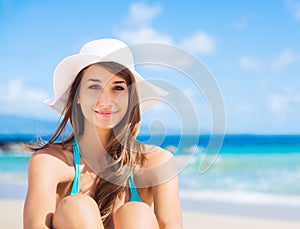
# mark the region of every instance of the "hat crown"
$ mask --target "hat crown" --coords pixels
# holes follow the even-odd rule
[[[91,41],[85,44],[81,49],[79,53],[81,55],[92,55],[101,57],[103,60],[116,62],[125,66],[132,69],[134,68],[134,59],[132,53],[127,45],[124,43],[122,41],[110,38],[107,38],[103,39]]]
[[[103,39],[91,41],[83,46],[78,54],[72,55],[65,58],[58,64],[55,70],[53,78],[54,99],[53,101],[47,100],[45,102],[50,108],[59,113],[63,114],[68,99],[70,88],[76,77],[81,70],[90,65],[99,62],[106,62],[110,61],[118,63],[129,69],[133,75],[135,79],[140,102],[140,107],[142,112],[146,111],[156,103],[161,98],[168,94],[166,91],[148,82],[135,71],[133,54],[128,46],[121,41],[110,38]]]

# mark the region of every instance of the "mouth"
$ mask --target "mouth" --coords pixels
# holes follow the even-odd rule
[[[111,117],[116,113],[118,112],[112,111],[107,111],[101,110],[99,111],[95,111],[99,116],[104,117]]]

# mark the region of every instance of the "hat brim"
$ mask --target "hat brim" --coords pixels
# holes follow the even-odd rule
[[[75,54],[64,59],[59,63],[55,70],[53,79],[54,99],[53,101],[47,100],[44,101],[51,109],[61,114],[62,114],[68,99],[69,91],[72,84],[79,72],[86,67],[92,64],[100,62],[105,62],[112,61],[106,58],[94,55]],[[137,91],[139,97],[140,109],[142,113],[148,110],[164,97],[169,94],[166,90],[164,90],[157,86],[149,82],[140,75],[134,68],[134,66],[124,66],[129,69],[135,78]]]

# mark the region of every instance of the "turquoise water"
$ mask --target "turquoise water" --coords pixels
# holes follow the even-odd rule
[[[206,159],[205,155],[205,151],[208,138],[203,138],[202,141],[195,141],[195,137],[188,136],[184,137],[176,136],[170,136],[163,139],[160,137],[152,138],[140,138],[140,140],[149,142],[158,143],[164,148],[172,150],[175,153],[178,164],[183,164],[182,168],[179,174],[179,181],[180,195],[182,199],[238,203],[257,204],[271,204],[291,206],[300,206],[300,136],[227,136],[222,148],[218,155],[217,159],[206,173],[199,173],[199,165]],[[0,155],[0,183],[2,188],[6,185],[26,186],[27,180],[27,165],[30,155],[19,152],[2,152]],[[5,189],[0,189],[0,197],[5,195]],[[181,144],[177,143],[180,138]]]
[[[233,139],[225,141],[216,161],[206,173],[202,174],[199,173],[199,167],[205,157],[205,149],[199,149],[198,154],[193,158],[192,162],[187,165],[180,175],[181,180],[179,184],[182,198],[198,200],[206,200],[236,203],[255,204],[271,204],[291,206],[300,206],[300,141],[299,137],[291,136],[251,136],[247,137],[243,136],[237,136]]]
[[[210,169],[204,174],[197,173],[199,166],[200,160],[196,160],[185,169],[180,175],[181,180],[180,185],[181,194],[183,198],[202,200],[212,200],[217,201],[253,204],[279,204],[293,206],[300,206],[300,153],[278,154],[261,154],[220,154],[218,159]]]
[[[21,153],[19,152],[9,152],[8,154],[4,153],[0,154],[0,183],[1,185],[8,184],[26,185],[27,183],[27,167],[30,156],[30,155],[19,154]]]

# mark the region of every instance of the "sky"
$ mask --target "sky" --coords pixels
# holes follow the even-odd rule
[[[58,119],[57,115],[47,108],[43,103],[45,99],[53,97],[52,86],[52,77],[55,67],[62,59],[79,51],[83,44],[91,40],[109,37],[120,39],[130,45],[146,42],[156,42],[180,48],[196,57],[210,72],[224,100],[226,133],[273,134],[300,134],[300,47],[300,1],[288,0],[260,1],[261,0],[235,1],[206,0],[200,1],[100,1],[92,0],[84,1],[74,0],[70,1],[0,0],[0,61],[1,65],[0,84],[0,113],[42,119]],[[187,97],[195,112],[197,119],[186,123],[186,115],[182,115],[186,107],[186,103],[175,103],[175,108],[182,106],[179,112],[172,113],[172,109],[159,104],[151,111],[143,115],[143,120],[157,130],[162,126],[169,131],[175,130],[180,124],[192,128],[196,120],[202,131],[210,132],[216,114],[212,114],[210,100],[193,85],[186,76],[182,76],[177,72],[153,67],[140,70],[149,75],[156,75],[178,87]]]

